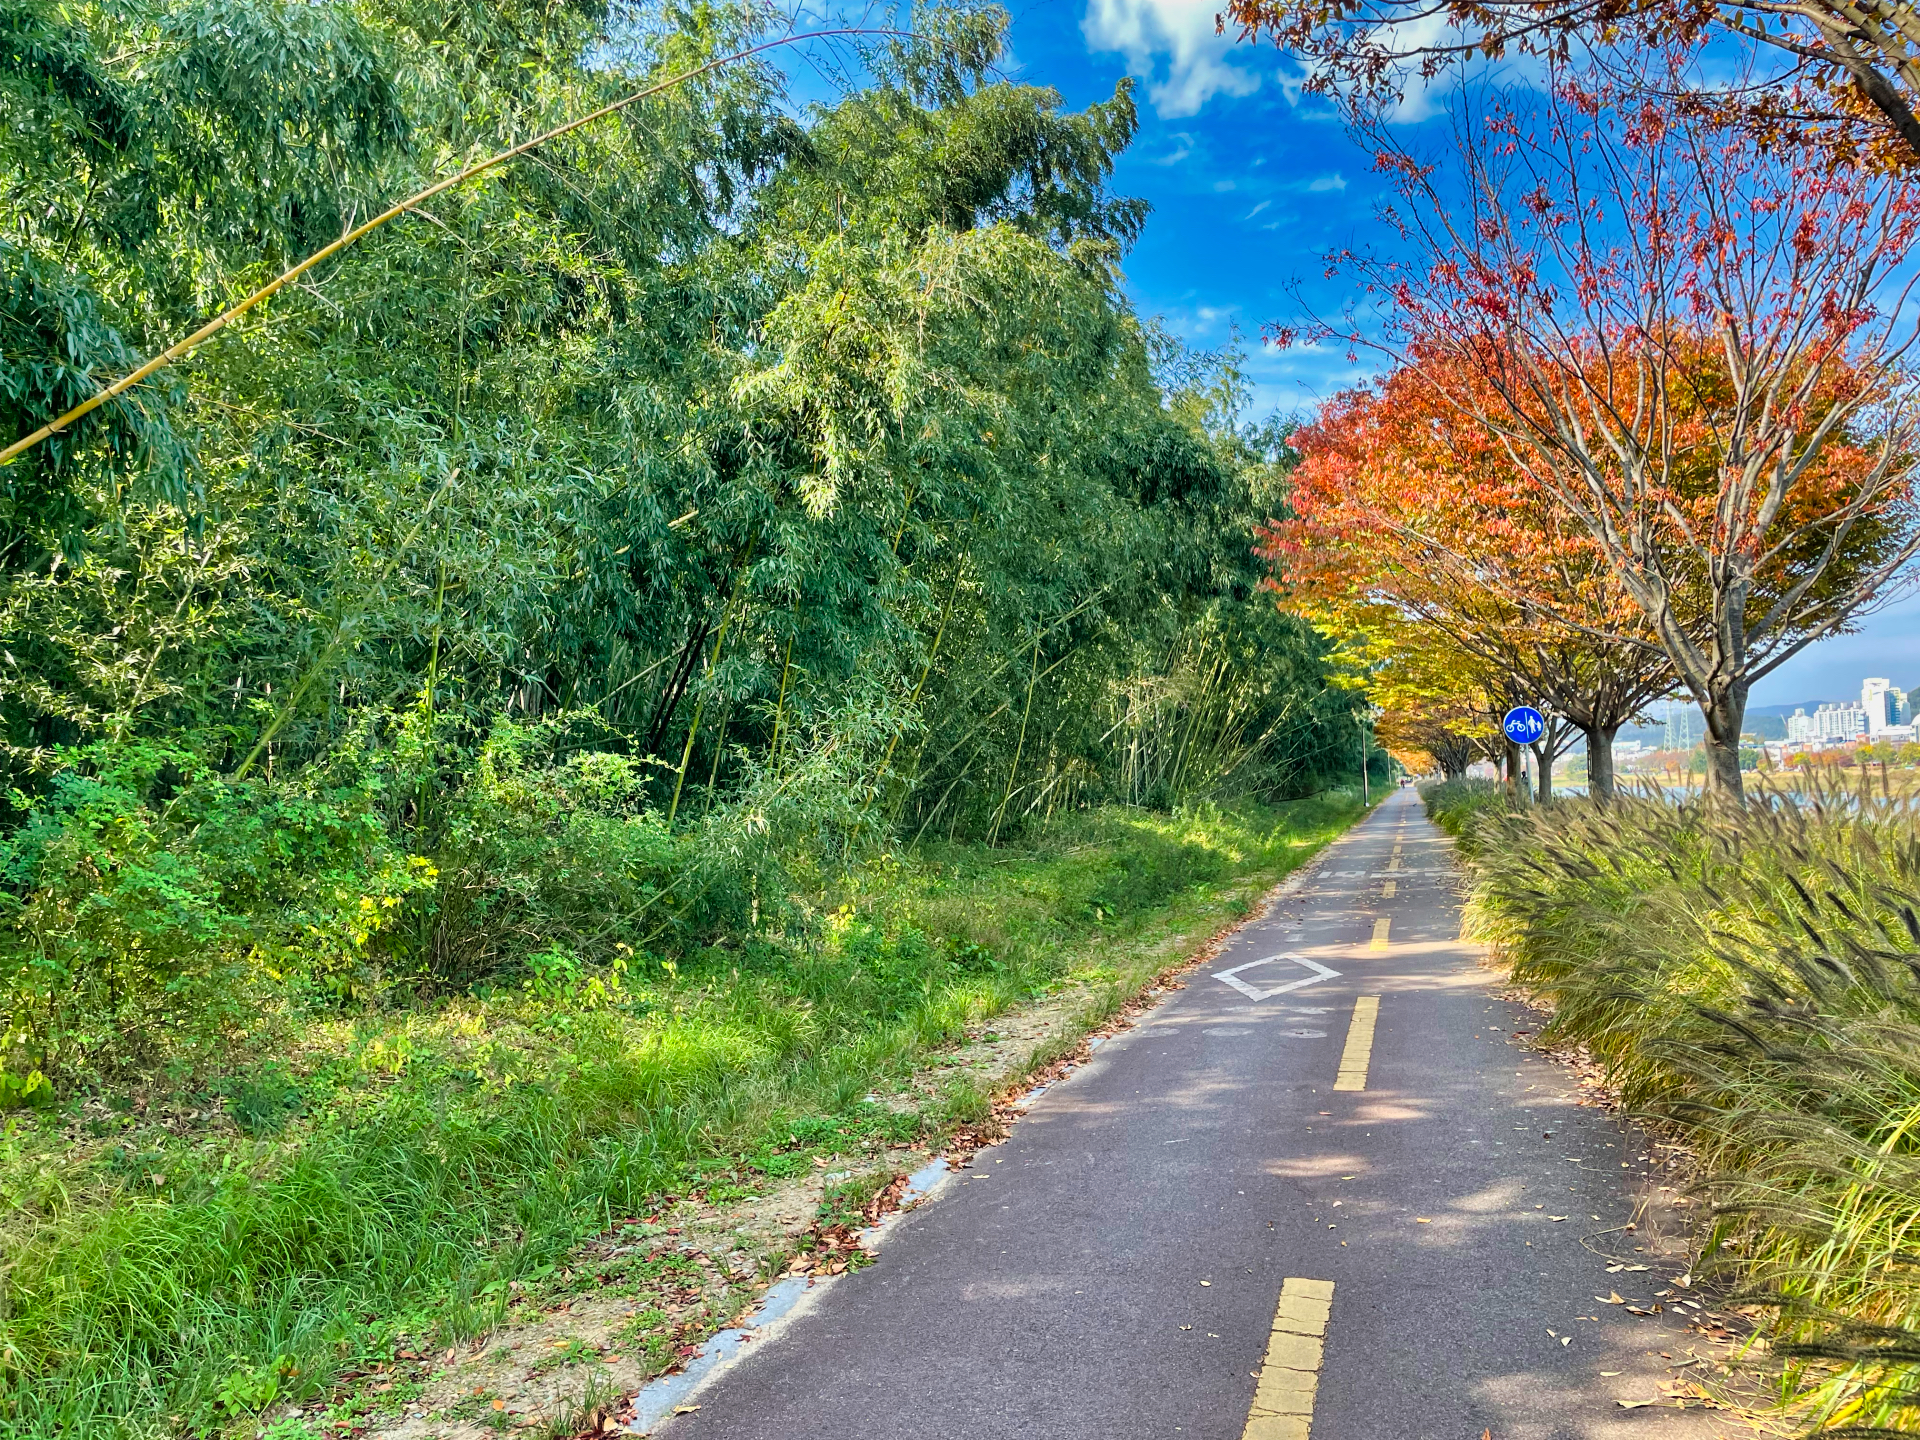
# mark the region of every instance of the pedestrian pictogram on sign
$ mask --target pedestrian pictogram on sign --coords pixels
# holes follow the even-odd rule
[[[1508,711],[1503,719],[1503,730],[1507,738],[1518,744],[1530,744],[1538,740],[1544,735],[1546,727],[1545,718],[1539,710],[1531,706],[1518,706]]]

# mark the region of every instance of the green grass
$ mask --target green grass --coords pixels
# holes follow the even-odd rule
[[[1015,848],[944,846],[878,857],[833,893],[810,897],[809,919],[788,933],[747,932],[694,957],[407,1011],[268,1015],[223,1063],[8,1115],[0,1139],[5,1301],[0,1307],[0,1420],[12,1436],[108,1436],[239,1431],[266,1407],[308,1394],[407,1335],[415,1345],[466,1339],[499,1323],[516,1296],[549,1282],[583,1241],[678,1194],[743,1195],[810,1168],[813,1154],[912,1139],[979,1116],[987,1097],[963,1082],[942,1102],[903,1114],[863,1098],[900,1085],[969,1028],[1078,976],[1097,979],[1092,1008],[1112,1007],[1165,963],[1168,936],[1210,931],[1352,822],[1359,805],[1339,793],[1283,807],[1205,808],[1171,816],[1115,809],[1073,817]]]
[[[1621,1087],[1628,1107],[1682,1133],[1699,1156],[1714,1217],[1707,1262],[1770,1318],[1782,1403],[1808,1421],[1852,1436],[1920,1431],[1920,833],[1914,801],[1832,793],[1809,800],[1762,796],[1744,809],[1627,795],[1605,808],[1577,799],[1474,821],[1472,924],[1519,981],[1554,1007],[1545,1039],[1584,1042]]]

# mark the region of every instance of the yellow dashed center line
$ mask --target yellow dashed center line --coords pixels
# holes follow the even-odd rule
[[[1381,951],[1388,949],[1391,917],[1381,917],[1375,921],[1369,945],[1370,950]]]
[[[1334,1087],[1334,1091],[1361,1091],[1365,1089],[1379,1005],[1379,996],[1359,996],[1356,1002]]]
[[[1283,1283],[1269,1344],[1263,1360],[1242,1440],[1308,1440],[1334,1286],[1334,1282],[1290,1277]]]
[[[1383,898],[1391,898],[1395,896],[1397,892],[1397,881],[1392,879],[1387,879],[1383,885],[1382,894]]]

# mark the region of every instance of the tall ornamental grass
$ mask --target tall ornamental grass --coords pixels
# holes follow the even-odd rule
[[[1835,791],[1807,797],[1760,795],[1744,808],[1623,793],[1605,808],[1583,798],[1517,810],[1478,805],[1467,826],[1472,880],[1471,923],[1518,982],[1553,1006],[1545,1039],[1585,1043],[1623,1090],[1627,1106],[1675,1128],[1698,1150],[1713,1219],[1709,1259],[1775,1317],[1771,1341],[1786,1360],[1781,1394],[1828,1434],[1870,1435],[1920,1432],[1920,823],[1914,800]]]

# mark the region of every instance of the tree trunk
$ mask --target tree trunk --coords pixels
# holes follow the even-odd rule
[[[1525,803],[1527,797],[1522,781],[1522,748],[1518,743],[1502,737],[1505,780],[1506,787],[1516,803]]]
[[[1461,779],[1466,775],[1473,758],[1473,742],[1450,731],[1442,729],[1428,737],[1427,747],[1440,769],[1442,778],[1449,781]]]
[[[1536,799],[1543,804],[1552,800],[1552,756],[1553,742],[1550,730],[1549,737],[1530,746],[1535,759],[1536,769]]]
[[[1613,747],[1618,728],[1617,724],[1609,727],[1597,725],[1585,728],[1587,754],[1588,792],[1590,797],[1604,804],[1614,796],[1616,787]]]
[[[1744,791],[1739,762],[1740,735],[1747,698],[1746,686],[1729,687],[1702,707],[1705,729],[1706,789],[1738,803],[1744,803]]]

